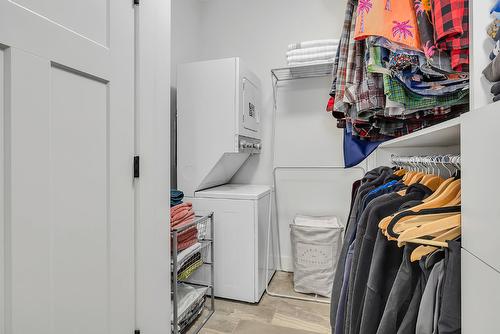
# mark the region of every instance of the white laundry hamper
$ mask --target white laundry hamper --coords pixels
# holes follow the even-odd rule
[[[337,264],[342,246],[344,228],[337,217],[318,217],[296,216],[292,225],[290,225],[291,231],[291,237],[294,268],[294,291],[302,293],[315,294],[327,297],[331,295],[332,286]]]

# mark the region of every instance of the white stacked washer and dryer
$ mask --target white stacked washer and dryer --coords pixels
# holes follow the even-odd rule
[[[177,168],[178,188],[185,193],[186,201],[191,201],[197,212],[214,212],[215,239],[214,243],[215,255],[215,296],[253,303],[258,302],[274,272],[274,258],[271,251],[267,259],[268,243],[274,239],[269,236],[270,227],[271,187],[264,185],[230,184],[230,180],[252,154],[259,154],[261,150],[261,100],[261,82],[245,65],[239,58],[228,58],[181,65],[178,70],[177,97],[177,137],[178,147]],[[202,269],[192,276],[193,281],[205,281],[209,274]]]

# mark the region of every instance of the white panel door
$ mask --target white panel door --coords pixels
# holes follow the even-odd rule
[[[76,334],[133,333],[135,325],[134,238],[134,187],[132,169],[134,138],[133,80],[134,76],[134,18],[132,1],[114,0],[0,0],[0,246],[0,334]]]

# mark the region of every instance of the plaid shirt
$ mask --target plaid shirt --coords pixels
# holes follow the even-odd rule
[[[344,98],[344,102],[348,103],[355,107],[355,112],[351,113],[353,118],[365,118],[367,117],[360,114],[369,111],[374,111],[382,109],[385,107],[385,97],[383,85],[383,77],[379,74],[373,73],[369,73],[367,69],[367,55],[369,54],[366,41],[365,39],[360,41],[355,41],[355,54],[351,82],[346,83],[346,89]]]
[[[357,12],[353,11],[349,37],[349,43],[347,59],[346,66],[346,72],[343,102],[348,104],[353,105],[355,97],[353,94],[349,94],[349,90],[353,90],[352,86],[354,86],[357,82],[355,76],[357,70],[360,63],[359,58],[362,52],[360,43],[355,41],[354,38],[356,23]]]
[[[416,109],[433,108],[436,106],[450,106],[468,103],[469,95],[469,90],[462,90],[453,93],[440,96],[424,97],[418,95],[410,92],[396,79],[388,75],[384,75],[384,85],[385,93],[390,100],[401,103],[408,109]]]
[[[364,119],[366,116],[359,115],[364,114],[385,108],[385,97],[383,87],[383,80],[381,75],[367,72],[367,57],[368,49],[366,40],[354,40],[357,13],[354,11],[351,17],[351,22],[347,55],[347,59],[345,63],[346,72],[343,91],[339,92],[338,90],[335,98],[338,103],[334,109],[344,112],[354,119]],[[337,98],[343,98],[340,102]],[[355,4],[358,1],[354,0]]]
[[[459,110],[453,110],[448,108],[446,113],[440,114],[436,114],[431,111],[422,111],[402,121],[397,119],[385,118],[375,118],[373,121],[373,127],[376,128],[379,134],[391,137],[397,137],[408,134],[444,121],[458,116],[462,112]]]
[[[451,53],[451,63],[454,70],[465,70],[469,62],[469,0],[433,0],[432,5],[433,20],[435,32],[435,37],[436,45],[442,50],[449,50]]]
[[[345,90],[347,63],[347,61],[351,26],[354,9],[354,0],[348,0],[346,8],[343,28],[335,61],[334,68],[334,77],[330,94],[335,100],[334,111],[344,111],[343,95]]]

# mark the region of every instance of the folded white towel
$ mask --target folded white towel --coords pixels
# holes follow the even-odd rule
[[[328,46],[335,46],[339,45],[339,40],[337,39],[328,39],[324,40],[315,40],[296,43],[293,43],[288,45],[288,51],[298,49],[315,47]]]
[[[287,61],[290,62],[304,62],[321,60],[330,59],[335,57],[335,52],[331,51],[332,52],[327,52],[312,54],[311,54],[292,56],[287,57]]]
[[[303,66],[319,64],[331,63],[334,62],[334,58],[329,59],[321,60],[302,62],[288,62],[288,66],[292,67],[299,66]]]
[[[286,54],[287,57],[293,56],[306,55],[310,55],[327,52],[336,52],[337,50],[337,46],[323,46],[321,47],[314,47],[302,49],[297,49],[290,51],[289,50]]]

